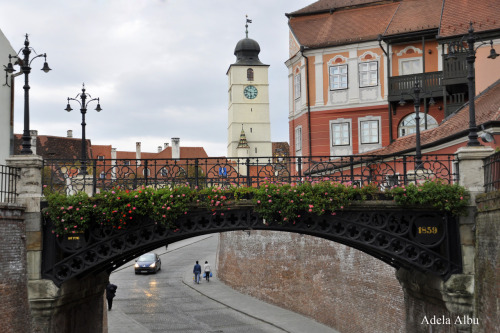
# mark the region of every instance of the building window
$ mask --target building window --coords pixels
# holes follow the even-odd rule
[[[295,99],[296,99],[300,98],[301,92],[301,74],[299,73],[295,75],[294,80],[295,95]]]
[[[377,61],[374,61],[370,62],[364,62],[359,64],[359,75],[360,87],[365,87],[376,86],[378,83],[378,63]]]
[[[98,156],[98,160],[100,161],[104,160],[104,156]]]
[[[130,165],[130,161],[126,160],[128,161],[123,161],[123,165],[127,166]]]
[[[330,90],[347,89],[348,87],[347,79],[348,71],[347,65],[340,65],[336,66],[332,66],[329,68],[330,86]]]
[[[106,177],[106,173],[103,171],[101,172],[99,177],[101,178],[99,179],[104,179]]]
[[[399,60],[400,68],[400,75],[410,75],[415,74],[422,73],[422,59],[420,58],[409,58],[405,59],[401,59]]]
[[[150,176],[150,172],[149,168],[145,168],[146,169],[143,169],[142,173],[144,174],[142,175],[149,176]]]
[[[342,122],[340,123],[331,123],[332,146],[343,146],[350,145],[350,123],[348,122]]]
[[[295,150],[297,151],[301,151],[302,149],[302,127],[300,126],[295,129]]]
[[[377,120],[369,120],[367,121],[361,121],[360,124],[360,130],[361,144],[370,144],[379,143],[379,121]]]
[[[398,127],[398,136],[400,137],[415,133],[416,133],[416,120],[415,118],[416,114],[412,113],[403,118],[400,123]],[[438,126],[438,124],[434,117],[427,114],[427,128],[425,128],[425,116],[420,118],[420,129],[422,130],[434,128]]]
[[[247,80],[249,81],[253,81],[254,79],[254,72],[252,68],[248,68],[250,69],[247,69]]]

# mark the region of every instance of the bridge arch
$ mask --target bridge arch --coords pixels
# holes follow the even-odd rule
[[[451,275],[461,271],[461,259],[458,224],[454,217],[440,212],[417,209],[409,210],[384,202],[383,206],[367,202],[333,214],[320,216],[304,214],[296,223],[283,223],[266,221],[255,213],[251,204],[239,205],[230,211],[214,212],[200,209],[191,211],[177,220],[175,228],[168,228],[151,220],[143,220],[134,226],[123,230],[93,226],[84,234],[64,239],[57,239],[51,231],[50,220],[44,227],[44,246],[42,266],[43,277],[51,280],[58,286],[74,278],[81,278],[91,274],[110,272],[142,254],[171,243],[196,236],[220,232],[243,230],[266,230],[299,233],[322,238],[355,248],[372,256],[396,268],[402,267],[432,274],[445,280]]]

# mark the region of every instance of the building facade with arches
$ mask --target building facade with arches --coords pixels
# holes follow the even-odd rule
[[[470,4],[458,6],[455,2],[428,0],[395,0],[391,1],[371,0],[336,1],[320,0],[306,7],[286,15],[289,21],[289,58],[285,63],[289,72],[289,137],[292,156],[339,156],[372,152],[390,145],[399,138],[416,133],[416,116],[414,102],[419,98],[420,132],[436,127],[459,110],[469,100],[466,55],[462,50],[457,60],[447,57],[450,45],[467,33],[471,21],[477,36],[475,69],[476,73],[475,96],[479,94],[500,78],[500,69],[487,56],[492,48],[500,44],[500,26],[494,21],[488,8],[498,6],[498,0],[481,0],[481,7]],[[416,83],[420,88],[419,96],[415,96]],[[483,46],[479,41],[488,40]],[[461,44],[467,45],[465,38]]]

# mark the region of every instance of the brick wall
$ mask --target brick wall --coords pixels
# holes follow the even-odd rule
[[[24,209],[17,205],[0,203],[0,331],[4,333],[16,333],[31,332],[31,328],[30,311],[28,299],[27,277],[26,244],[26,230],[23,215]]]
[[[221,233],[221,242],[218,257],[218,277],[229,285],[244,293],[313,318],[344,333],[382,333],[405,332],[405,316],[403,292],[395,276],[395,270],[384,263],[357,250],[323,239],[299,234],[265,231],[239,232]]]
[[[478,196],[477,203],[479,212],[476,218],[476,230],[475,287],[476,299],[475,306],[475,313],[479,320],[479,325],[474,325],[475,333],[480,333],[499,332],[500,328],[500,191]]]

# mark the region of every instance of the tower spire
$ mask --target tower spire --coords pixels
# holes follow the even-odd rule
[[[245,28],[246,28],[245,32],[246,34],[246,38],[248,38],[248,23],[252,23],[252,20],[250,19],[248,19],[248,15],[246,15],[246,23]]]

